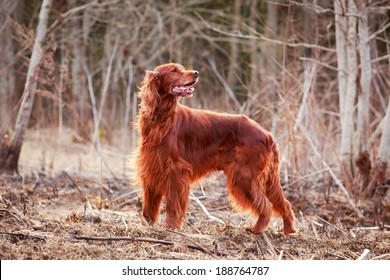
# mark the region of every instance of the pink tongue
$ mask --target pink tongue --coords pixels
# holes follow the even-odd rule
[[[194,89],[193,87],[181,86],[177,86],[172,89],[172,92],[176,94],[190,94],[192,93]]]

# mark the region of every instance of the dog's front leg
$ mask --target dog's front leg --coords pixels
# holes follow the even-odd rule
[[[189,195],[190,181],[189,177],[182,173],[180,174],[172,174],[171,179],[168,185],[166,196],[166,225],[170,228],[175,229],[181,227],[182,218],[184,218],[187,210],[188,197]]]

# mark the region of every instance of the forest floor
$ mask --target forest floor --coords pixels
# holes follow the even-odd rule
[[[22,176],[0,174],[0,259],[188,259],[279,259],[302,260],[357,259],[368,249],[365,259],[390,259],[390,207],[388,199],[384,198],[356,202],[365,218],[357,218],[354,210],[337,187],[323,182],[299,181],[299,187],[291,186],[285,190],[286,197],[291,201],[296,216],[298,232],[288,236],[283,236],[281,220],[273,219],[266,233],[256,236],[246,231],[245,227],[253,224],[256,218],[233,210],[228,199],[224,176],[217,172],[192,187],[193,198],[189,200],[188,213],[181,230],[169,230],[162,225],[165,207],[162,206],[159,224],[155,226],[144,225],[140,216],[141,194],[138,187],[130,184],[131,165],[122,176],[111,176],[121,174],[123,157],[111,151],[103,163],[97,158],[85,160],[91,154],[88,147],[68,143],[66,149],[51,148],[50,141],[43,143],[31,133],[25,140],[20,163]],[[202,207],[211,215],[223,221],[222,223],[209,219]],[[70,168],[69,162],[59,163],[61,157],[68,159],[77,167]],[[113,163],[108,176],[101,170]],[[87,165],[84,161],[92,163]]]

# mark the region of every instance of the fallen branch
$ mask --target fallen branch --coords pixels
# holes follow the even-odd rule
[[[4,235],[8,235],[20,237],[27,238],[37,239],[42,241],[46,241],[47,238],[44,236],[40,236],[32,235],[24,233],[16,232],[0,232],[0,234]]]
[[[20,220],[28,224],[32,224],[35,228],[38,228],[42,226],[40,222],[29,218],[27,217],[19,210],[14,206],[12,205],[10,201],[6,200],[1,194],[0,196],[0,200],[1,200],[5,203],[7,211],[15,217]]]
[[[208,210],[207,209],[197,197],[192,193],[191,192],[190,198],[194,200],[198,205],[206,216],[207,216],[207,218],[211,220],[216,221],[221,224],[226,225],[226,223],[222,220],[210,214]]]
[[[316,215],[315,217],[319,219],[328,225],[339,231],[347,236],[349,236],[346,232],[337,227],[329,222]]]
[[[161,240],[148,238],[132,237],[99,237],[77,236],[73,236],[73,239],[77,240],[96,241],[121,241],[140,242],[144,242],[157,244],[168,245],[181,245],[177,243],[172,241]],[[207,249],[199,245],[195,244],[185,244],[185,246],[191,249],[193,249],[212,255],[214,255],[213,251]]]
[[[262,234],[263,238],[269,247],[270,248],[270,252],[271,252],[273,256],[271,257],[274,259],[276,259],[277,255],[277,254],[274,247],[271,242],[266,233],[264,232],[262,232]]]
[[[360,210],[359,210],[349,194],[349,193],[342,183],[341,181],[336,175],[327,163],[326,161],[322,159],[321,155],[316,148],[312,140],[304,127],[300,124],[298,124],[298,126],[305,137],[309,143],[312,149],[316,156],[320,159],[322,163],[328,171],[331,176],[334,180],[335,182],[341,190],[345,195],[349,203],[355,211],[358,217],[360,218],[364,218],[364,217]]]
[[[94,215],[93,211],[92,206],[88,198],[80,188],[70,175],[65,171],[63,171],[63,174],[67,176],[71,181],[74,187],[78,190],[82,197],[82,201],[85,202],[86,202],[88,208],[91,212],[93,216]]]
[[[384,230],[382,229],[384,228],[380,227],[376,226],[378,227],[360,227],[352,229],[352,231],[365,230],[372,230],[370,231],[375,230]]]
[[[384,255],[377,256],[371,259],[372,260],[376,260],[389,257],[390,255],[390,253],[386,253],[388,254],[382,254]]]

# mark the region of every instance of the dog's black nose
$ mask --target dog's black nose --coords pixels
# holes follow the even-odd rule
[[[194,77],[198,77],[199,76],[199,72],[197,71],[192,71],[194,76]]]

